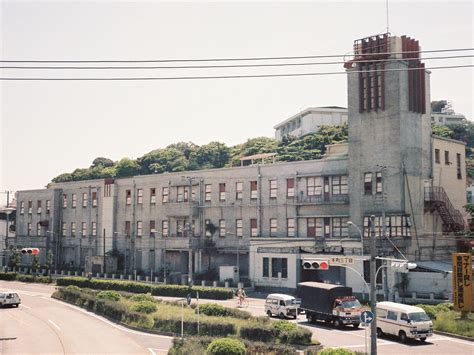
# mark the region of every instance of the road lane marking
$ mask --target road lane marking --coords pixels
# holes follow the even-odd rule
[[[458,343],[465,345],[467,345],[474,346],[474,343],[471,343],[455,339],[456,338],[445,337],[443,338],[435,338],[433,339],[427,338],[427,341],[444,341],[442,340],[450,341]]]
[[[158,355],[155,351],[155,350],[159,352],[159,353],[163,353],[167,354],[169,350],[165,349],[153,348],[148,348],[148,349],[152,355]]]
[[[50,323],[60,331],[61,330],[59,326],[51,320],[48,320],[49,324]]]
[[[23,308],[30,309],[32,308],[23,304],[19,305]]]

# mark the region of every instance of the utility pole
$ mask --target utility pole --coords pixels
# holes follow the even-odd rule
[[[104,227],[103,232],[103,273],[105,278],[106,270],[106,247],[105,243],[106,239],[106,230]]]
[[[6,214],[6,220],[5,243],[5,250],[8,250],[8,246],[9,228],[9,211],[7,211]],[[7,199],[6,209],[8,209],[9,205],[9,197],[10,191],[6,191]]]
[[[376,312],[376,248],[375,225],[375,217],[373,214],[370,218],[371,223],[370,224],[370,274],[370,299],[371,311],[374,316],[373,322],[371,324],[371,355],[377,355],[377,331]]]
[[[194,177],[186,177],[187,180],[188,178],[189,184],[188,190],[189,212],[189,216],[188,227],[189,235],[188,264],[188,285],[191,285],[192,281],[193,271],[193,248],[192,244],[193,242],[192,238],[193,234],[192,226],[193,210],[192,185],[192,184]]]

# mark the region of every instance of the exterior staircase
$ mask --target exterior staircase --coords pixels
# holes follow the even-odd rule
[[[424,196],[425,206],[430,209],[431,212],[437,211],[439,214],[443,222],[443,232],[456,232],[461,231],[465,229],[465,225],[463,217],[459,210],[455,209],[450,200],[443,187],[425,187]]]

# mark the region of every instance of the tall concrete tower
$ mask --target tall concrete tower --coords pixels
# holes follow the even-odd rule
[[[420,47],[417,41],[405,36],[393,37],[388,34],[382,34],[354,41],[354,57],[345,63],[348,75],[349,168],[350,194],[350,214],[352,222],[368,227],[368,217],[373,214],[377,216],[376,221],[377,234],[385,233],[416,258],[418,237],[423,233],[424,189],[425,184],[429,184],[431,172],[429,74],[420,60]]]

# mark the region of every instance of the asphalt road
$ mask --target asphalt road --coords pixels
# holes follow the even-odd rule
[[[54,289],[50,286],[0,281],[0,290],[12,290],[18,293],[22,300],[22,304],[17,308],[0,308],[0,355],[19,354],[136,354],[151,355],[166,354],[172,342],[172,337],[161,336],[134,331],[118,325],[85,310],[54,300],[50,296]]]
[[[0,309],[0,354],[158,354],[165,354],[171,345],[171,338],[167,337],[137,332],[117,325],[101,317],[76,307],[51,299],[50,295],[54,290],[53,286],[0,281],[0,290],[10,289],[19,293],[23,303],[18,309],[14,308]],[[434,334],[424,343],[413,341],[406,344],[399,343],[396,338],[384,338],[377,341],[379,354],[440,354],[474,355],[474,342]],[[343,347],[362,352],[365,350],[365,328],[355,329],[351,327],[339,330],[321,323],[312,325],[307,323],[304,315],[300,315],[298,320],[290,320],[311,330],[313,337],[327,347]],[[243,309],[257,316],[264,315],[264,299],[249,298],[249,305]],[[214,302],[230,307],[237,307],[236,299],[224,301],[199,300],[203,303]],[[163,297],[170,300],[175,298]]]

